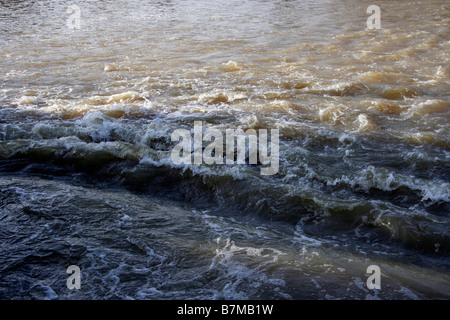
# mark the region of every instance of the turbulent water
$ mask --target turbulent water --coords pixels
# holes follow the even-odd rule
[[[264,1],[260,0],[168,1],[75,1],[80,10],[79,28],[69,28],[72,1],[0,1],[0,299],[450,299],[450,134],[449,130],[450,94],[450,4],[445,0],[403,1]],[[202,121],[204,129],[280,129],[279,173],[263,176],[258,164],[173,164],[171,132],[180,128],[192,130],[195,121]],[[81,290],[69,290],[66,285],[68,265],[81,267]],[[373,4],[380,6],[381,29],[367,29],[368,7]],[[381,289],[368,289],[369,265],[378,265],[381,271]]]

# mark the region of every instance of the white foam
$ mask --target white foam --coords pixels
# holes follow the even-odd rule
[[[424,101],[416,102],[404,112],[402,114],[404,118],[407,118],[419,116],[424,116],[428,114],[441,113],[446,113],[450,112],[450,104],[448,101],[436,99],[429,99]]]
[[[209,177],[216,177],[220,176],[224,177],[228,176],[233,178],[235,180],[241,180],[255,174],[252,170],[244,166],[235,164],[236,165],[208,165],[204,164],[200,165],[194,164],[175,164],[170,157],[169,152],[165,156],[158,159],[156,159],[152,156],[147,155],[140,159],[140,164],[145,164],[154,166],[158,167],[167,166],[173,168],[181,169],[183,173],[189,170],[195,175],[197,175],[206,179]]]
[[[310,247],[319,247],[323,245],[323,242],[317,239],[312,238],[305,235],[300,224],[297,224],[293,239],[294,242],[297,242],[303,245],[303,248]]]
[[[216,293],[216,299],[222,298],[227,299],[248,299],[247,294],[239,290],[241,284],[249,281],[257,288],[264,284],[265,285],[269,284],[278,288],[277,292],[285,297],[290,296],[286,293],[284,293],[280,290],[287,285],[283,279],[275,278],[270,278],[264,271],[265,267],[278,261],[278,256],[285,254],[278,250],[271,248],[258,248],[245,246],[243,247],[238,246],[229,238],[222,240],[220,237],[215,240],[218,245],[215,256],[211,262],[210,269],[218,270],[222,274],[214,281],[223,280],[227,282],[220,293]],[[259,261],[254,268],[250,268],[248,264],[239,261],[243,255]],[[270,252],[266,254],[261,254],[264,252]]]
[[[353,143],[357,141],[356,136],[352,134],[348,133],[344,133],[340,135],[338,140],[342,143]]]
[[[226,63],[224,63],[224,69],[229,72],[235,71],[239,71],[244,69],[244,65],[241,63],[236,61],[230,60]]]
[[[37,97],[35,96],[23,96],[18,100],[17,104],[20,105],[34,104],[38,104],[39,101]]]
[[[201,103],[213,104],[220,103],[231,103],[239,100],[243,100],[248,98],[246,94],[241,92],[225,91],[217,90],[216,90],[209,92],[200,94],[198,98],[198,102]]]
[[[376,188],[385,191],[392,191],[404,186],[417,191],[422,195],[422,202],[426,202],[437,203],[442,201],[445,202],[450,202],[450,185],[449,183],[436,180],[427,180],[403,175],[384,168],[376,168],[373,166],[369,166],[361,170],[352,177],[345,175],[343,175],[339,178],[327,181],[327,185],[336,185],[340,183],[344,183],[356,189],[361,189],[367,191],[371,188]]]
[[[376,126],[372,119],[366,114],[359,114],[357,118],[356,122],[358,126],[355,132],[362,132],[373,131],[376,127]]]
[[[123,222],[131,222],[133,219],[129,216],[125,214],[124,214],[122,218],[120,220]]]

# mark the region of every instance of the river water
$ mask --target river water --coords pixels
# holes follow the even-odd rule
[[[35,1],[0,1],[0,299],[450,299],[450,141],[449,122],[450,100],[450,4],[444,0],[404,1],[280,1],[245,0],[181,1]],[[170,136],[177,129],[192,130],[195,121],[201,121],[205,129],[279,129],[279,171],[273,175],[261,175],[259,164],[174,164],[170,154],[175,145]],[[68,265],[81,267],[81,290],[69,290],[66,285]],[[381,289],[369,289],[366,283],[370,264],[381,269]],[[373,4],[380,6],[380,29],[367,29],[368,7]],[[75,14],[67,8],[76,3],[80,19]]]

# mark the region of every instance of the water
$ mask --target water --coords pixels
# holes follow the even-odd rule
[[[0,1],[0,239],[0,299],[446,299],[450,298],[449,221],[450,177],[449,88],[450,6],[447,1],[381,1],[381,30],[366,30],[367,10],[372,1],[130,1],[76,1],[81,11],[80,30],[67,28],[69,1]],[[169,154],[175,144],[169,137],[176,128],[192,129],[195,121],[202,121],[204,128],[280,129],[280,169],[276,175],[262,177],[259,165],[174,165]],[[66,289],[66,267],[75,264],[82,270],[81,290]],[[381,268],[381,290],[368,290],[366,269],[373,264]]]

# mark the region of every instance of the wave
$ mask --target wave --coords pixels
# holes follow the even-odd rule
[[[19,140],[0,144],[0,155],[4,162],[24,162],[20,172],[27,173],[51,174],[59,165],[69,171],[86,172],[101,180],[114,181],[140,192],[163,193],[205,206],[214,204],[223,210],[250,216],[255,215],[266,219],[286,221],[294,224],[301,223],[307,225],[304,229],[317,237],[342,232],[354,234],[356,226],[363,226],[374,241],[379,236],[386,241],[393,240],[413,248],[434,253],[435,244],[439,244],[441,252],[448,252],[450,239],[447,233],[449,217],[445,215],[437,215],[427,211],[428,207],[437,206],[446,207],[450,201],[448,183],[418,179],[371,167],[355,173],[353,177],[345,175],[335,179],[314,173],[299,179],[307,182],[302,184],[283,182],[282,177],[263,177],[258,174],[259,170],[251,166],[226,165],[222,166],[192,165],[176,166],[170,160],[168,151],[157,151],[145,145],[136,145],[125,141],[84,142],[74,136],[55,139],[38,141],[30,140]],[[374,201],[376,194],[375,189],[387,194]],[[42,165],[37,168],[33,163]]]

